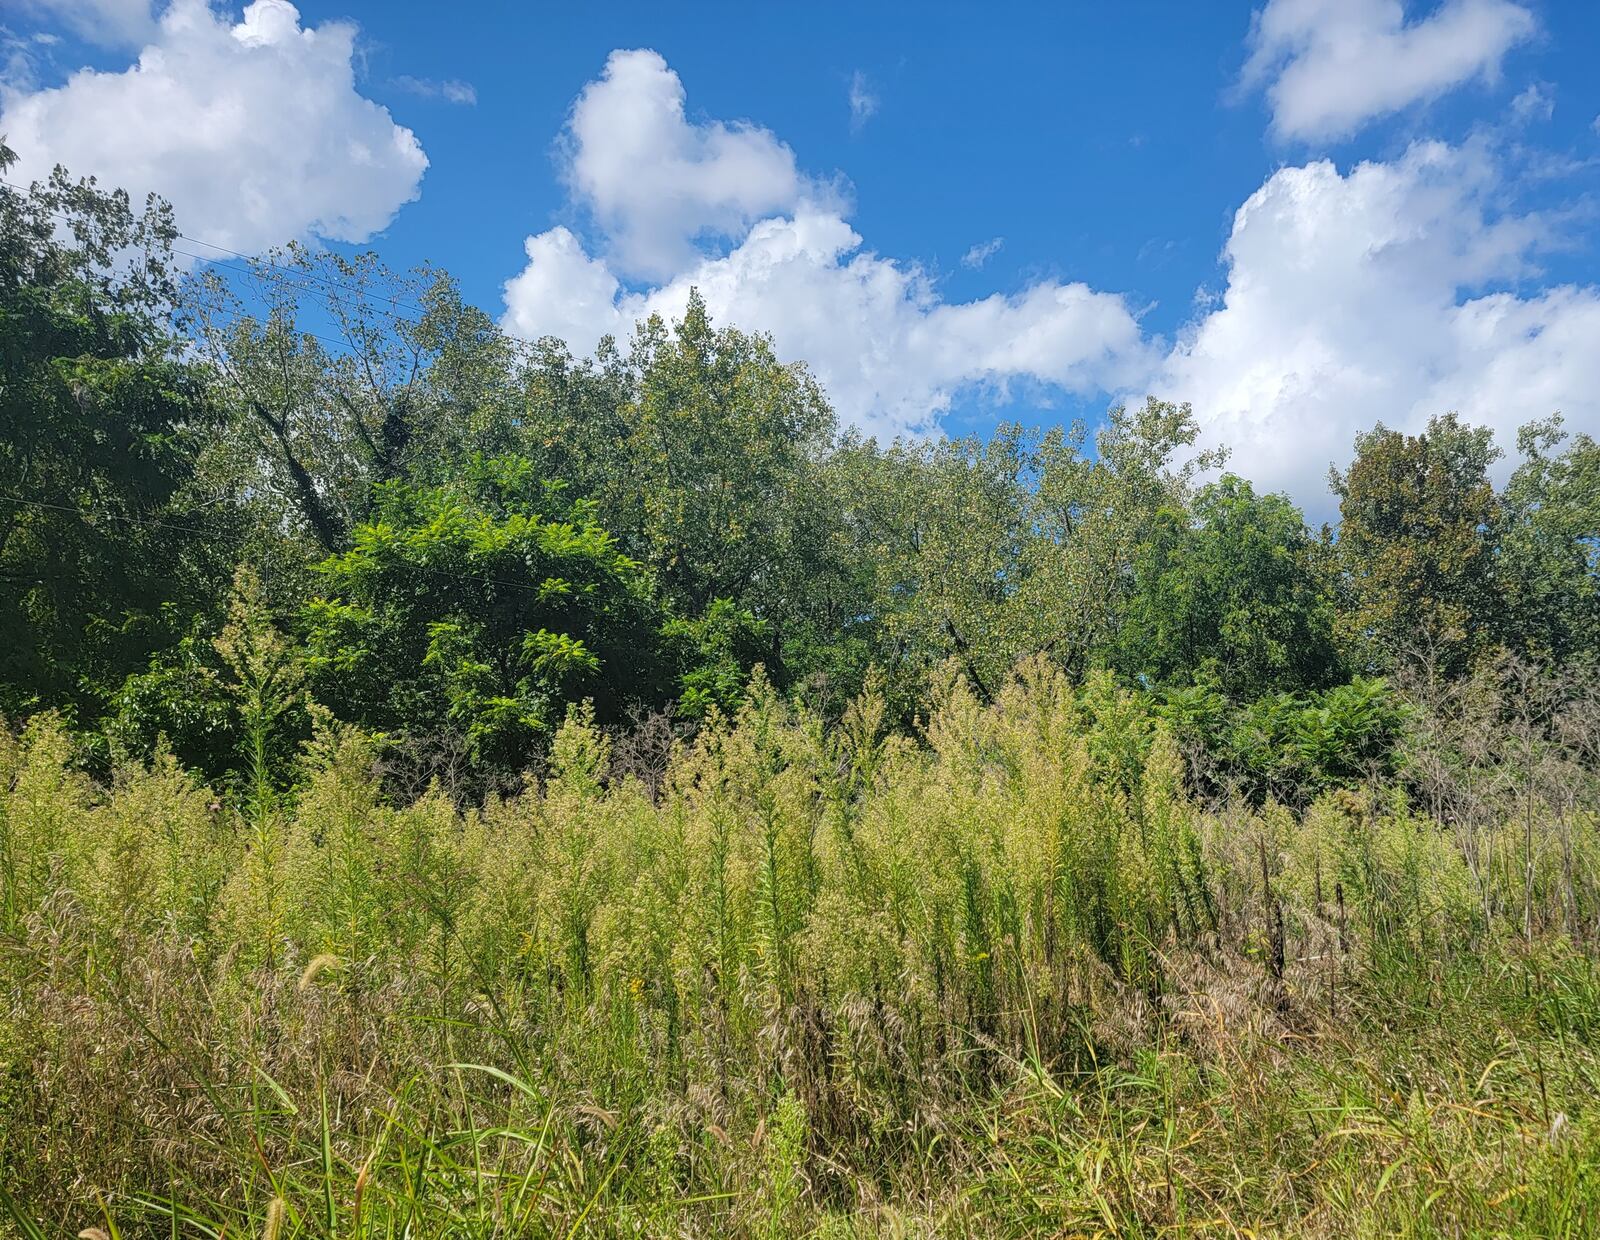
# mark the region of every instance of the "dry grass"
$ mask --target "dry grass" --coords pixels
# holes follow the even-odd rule
[[[1584,1236],[1600,1212],[1600,996],[1590,931],[1600,910],[1593,820],[1541,801],[1475,821],[1469,852],[1454,822],[1417,817],[1393,789],[1332,794],[1302,814],[1191,802],[1176,749],[1138,702],[1029,668],[991,709],[952,684],[919,743],[877,736],[871,701],[833,732],[760,692],[738,720],[709,728],[646,787],[617,775],[606,738],[578,716],[560,734],[544,785],[465,813],[439,793],[396,807],[378,792],[372,744],[350,732],[324,732],[292,802],[227,807],[166,762],[97,790],[71,775],[65,738],[48,720],[0,746],[0,1182],[16,1234],[247,1236],[1275,1234]]]

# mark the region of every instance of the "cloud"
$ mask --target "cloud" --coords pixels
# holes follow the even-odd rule
[[[548,336],[559,337],[580,353],[606,335],[623,336],[632,325],[625,320],[627,312],[619,303],[621,284],[604,261],[589,257],[580,241],[568,228],[561,226],[527,238],[523,246],[528,261],[523,270],[504,285],[506,311],[501,326],[513,334],[530,340]]]
[[[1277,170],[1238,208],[1225,249],[1222,291],[1197,293],[1191,320],[1173,343],[1149,337],[1128,298],[1075,282],[1045,280],[968,302],[947,301],[934,274],[873,251],[837,206],[811,193],[788,148],[767,132],[746,128],[784,171],[777,203],[746,225],[727,223],[721,203],[757,201],[754,191],[732,194],[720,161],[683,161],[726,128],[714,120],[688,121],[679,81],[654,54],[645,67],[670,81],[671,124],[689,129],[656,153],[629,143],[638,121],[621,113],[567,141],[569,154],[609,167],[608,134],[620,134],[640,183],[675,185],[672,237],[681,244],[662,277],[639,281],[615,258],[618,234],[601,226],[592,238],[564,225],[527,238],[524,268],[505,284],[503,324],[519,337],[560,336],[582,353],[604,334],[625,335],[645,315],[680,316],[691,287],[698,287],[717,321],[772,334],[780,356],[809,363],[845,421],[880,435],[937,431],[942,414],[966,393],[1002,400],[1019,389],[1142,398],[1146,393],[1193,403],[1207,446],[1230,446],[1234,468],[1270,487],[1288,490],[1316,519],[1333,515],[1325,480],[1329,463],[1348,461],[1355,435],[1378,421],[1415,431],[1432,415],[1454,409],[1509,441],[1517,426],[1560,409],[1575,430],[1600,431],[1600,290],[1583,284],[1543,285],[1542,258],[1569,243],[1566,216],[1523,210],[1513,200],[1539,159],[1498,129],[1460,145],[1419,141],[1395,158],[1341,167],[1323,159]],[[592,213],[632,238],[644,230],[642,202],[618,214]],[[999,238],[971,249],[964,261],[976,267]]]
[[[138,48],[155,35],[157,24],[151,0],[21,0],[22,7],[33,10],[46,18],[63,21],[77,36],[98,46],[110,48]]]
[[[34,91],[0,87],[0,128],[20,157],[12,179],[42,178],[58,161],[72,172],[128,189],[136,198],[153,191],[170,200],[184,232],[249,253],[289,239],[314,235],[337,241],[361,241],[386,226],[400,206],[416,197],[428,161],[412,131],[395,124],[387,110],[357,93],[352,68],[355,27],[338,21],[302,28],[297,10],[285,0],[253,0],[236,25],[220,18],[201,0],[173,0],[135,64],[120,73],[81,69],[59,87]]]
[[[13,35],[8,28],[0,26],[0,88],[30,89],[35,79],[35,70],[32,41]]]
[[[1052,280],[966,303],[947,303],[922,267],[894,262],[867,249],[836,202],[797,171],[792,151],[764,129],[685,120],[682,84],[656,53],[617,52],[575,105],[566,144],[574,192],[600,222],[600,248],[593,254],[569,227],[557,227],[527,239],[525,268],[505,284],[505,328],[525,338],[556,335],[583,352],[604,334],[625,335],[646,315],[680,316],[691,288],[698,287],[717,321],[771,334],[782,357],[806,360],[845,421],[882,435],[933,429],[958,393],[976,386],[1001,394],[1018,382],[1085,393],[1121,387],[1149,370],[1150,356],[1135,314],[1121,296]],[[641,269],[659,277],[640,287],[626,281]],[[706,244],[723,236],[732,241],[724,253]]]
[[[599,79],[588,84],[574,104],[561,145],[563,176],[577,201],[591,213],[607,241],[606,260],[624,275],[655,279],[667,277],[696,257],[696,239],[739,237],[758,219],[795,208],[805,201],[833,197],[828,188],[799,174],[793,151],[770,132],[747,122],[693,124],[685,117],[683,84],[659,54],[649,49],[612,52]]]
[[[1009,297],[998,294],[969,303],[944,303],[923,271],[860,250],[861,239],[837,213],[811,210],[761,221],[728,256],[705,258],[661,287],[626,293],[604,263],[586,255],[571,232],[560,227],[528,240],[528,266],[507,284],[505,326],[519,336],[559,335],[581,349],[604,333],[622,334],[645,315],[681,316],[691,286],[699,289],[716,320],[772,334],[783,357],[806,359],[844,420],[881,436],[932,429],[956,392],[978,384],[1000,389],[1015,381],[1030,381],[1084,393],[1118,387],[1140,373],[1145,351],[1137,321],[1121,298],[1074,284],[1042,283]]]
[[[969,248],[960,260],[962,266],[975,270],[980,268],[996,253],[1001,249],[1004,243],[1004,237],[995,237],[985,242],[978,243]]]
[[[476,91],[471,83],[454,79],[439,80],[420,78],[409,75],[401,75],[391,79],[391,86],[418,97],[442,99],[448,103],[471,106],[477,103]]]
[[[1402,0],[1270,0],[1253,20],[1242,84],[1251,90],[1265,84],[1274,133],[1280,138],[1312,140],[1348,137],[1370,120],[1440,96],[1471,79],[1493,81],[1508,50],[1536,33],[1537,21],[1529,9],[1511,0],[1444,0],[1428,15],[1407,23]]]
[[[1573,428],[1600,432],[1600,290],[1566,284],[1521,294],[1518,283],[1537,279],[1539,254],[1564,243],[1555,220],[1501,209],[1510,175],[1495,150],[1482,144],[1417,143],[1393,162],[1363,162],[1342,173],[1327,159],[1277,171],[1238,209],[1224,254],[1229,274],[1221,302],[1187,328],[1147,388],[1163,396],[1192,401],[1208,442],[1232,447],[1231,468],[1268,486],[1287,489],[1319,518],[1333,515],[1324,480],[1329,463],[1347,461],[1355,434],[1379,421],[1414,432],[1433,414],[1454,410],[1510,443],[1516,426],[1560,410]]]
[[[848,94],[852,130],[858,130],[878,111],[880,100],[870,87],[869,81],[863,71],[857,70],[852,76]]]
[[[1552,118],[1555,104],[1553,87],[1544,83],[1532,83],[1516,96],[1511,101],[1511,111],[1513,119],[1521,124],[1535,121],[1547,121]]]

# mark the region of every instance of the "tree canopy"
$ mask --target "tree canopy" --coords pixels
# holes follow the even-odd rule
[[[1296,771],[1351,772],[1372,757],[1370,738],[1392,736],[1379,678],[1424,663],[1433,675],[1462,678],[1506,650],[1559,666],[1600,654],[1600,448],[1553,417],[1526,427],[1507,470],[1491,434],[1444,413],[1414,434],[1375,425],[1331,479],[1341,520],[1317,536],[1288,496],[1261,493],[1199,444],[1194,411],[1159,399],[1110,410],[1100,423],[882,443],[841,427],[805,365],[780,359],[770,338],[714,322],[697,293],[676,321],[653,316],[583,359],[558,340],[512,341],[437,267],[395,273],[375,254],[336,255],[292,245],[227,269],[178,270],[169,212],[60,173],[29,191],[0,190],[0,713],[66,712],[89,749],[168,747],[208,772],[237,767],[248,728],[231,632],[275,633],[309,704],[402,749],[450,751],[485,779],[535,766],[567,709],[588,701],[602,725],[661,711],[675,729],[739,710],[753,677],[836,718],[870,682],[891,724],[912,730],[954,675],[994,702],[1017,667],[1045,662],[1081,682],[1101,675],[1159,705],[1172,726],[1257,790],[1283,789]]]

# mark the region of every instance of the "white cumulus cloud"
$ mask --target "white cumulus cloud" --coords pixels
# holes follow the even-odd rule
[[[1466,81],[1495,79],[1506,52],[1535,33],[1538,22],[1528,8],[1511,0],[1445,0],[1430,12],[1409,22],[1402,0],[1270,0],[1254,19],[1243,83],[1247,88],[1265,84],[1275,134],[1283,138],[1315,140],[1348,136],[1370,120],[1437,97]]]
[[[1495,150],[1479,142],[1459,147],[1419,142],[1393,162],[1364,162],[1343,173],[1327,159],[1275,172],[1238,210],[1224,254],[1229,276],[1219,305],[1200,316],[1182,336],[1148,386],[1160,395],[1192,401],[1210,443],[1232,447],[1230,467],[1269,486],[1287,489],[1318,517],[1332,513],[1324,482],[1328,464],[1348,460],[1355,434],[1379,422],[1414,432],[1433,414],[1454,410],[1511,444],[1516,426],[1560,410],[1573,428],[1600,432],[1600,293],[1592,286],[1563,285],[1518,292],[1521,283],[1536,284],[1538,254],[1561,240],[1557,227],[1543,216],[1500,209],[1507,174]]]
[[[772,334],[781,355],[808,362],[844,420],[882,435],[933,429],[958,392],[978,384],[998,391],[1020,382],[1085,393],[1121,387],[1148,369],[1149,351],[1135,315],[1123,298],[1076,283],[1048,281],[970,302],[948,303],[922,267],[891,260],[866,249],[836,200],[799,172],[791,150],[764,129],[687,120],[680,80],[654,52],[617,52],[579,98],[564,140],[569,184],[600,225],[600,245],[593,255],[569,228],[557,227],[526,240],[527,266],[506,284],[504,326],[522,337],[557,335],[582,353],[604,334],[625,335],[644,315],[680,315],[692,287],[698,287],[716,320]],[[641,287],[626,282],[641,272],[652,280]],[[714,239],[728,239],[726,250],[707,248]]]
[[[716,320],[772,334],[783,354],[808,361],[843,418],[877,434],[931,430],[956,391],[970,385],[1031,381],[1086,393],[1117,386],[1138,375],[1144,348],[1137,322],[1120,297],[1094,291],[1082,284],[1038,284],[1016,294],[957,304],[944,303],[924,273],[861,250],[861,239],[840,216],[821,210],[761,221],[728,256],[705,258],[662,287],[625,293],[603,263],[587,257],[568,230],[556,229],[528,240],[529,266],[507,285],[506,327],[523,336],[555,335],[586,343],[604,333],[621,334],[646,315],[681,316],[691,288],[698,288]]]
[[[718,321],[772,334],[781,356],[809,363],[845,421],[880,435],[937,431],[941,416],[964,392],[1003,398],[1013,388],[1142,399],[1146,393],[1193,403],[1207,445],[1232,448],[1232,466],[1268,487],[1286,489],[1317,518],[1332,516],[1326,468],[1348,460],[1355,435],[1378,421],[1413,431],[1446,410],[1492,427],[1508,445],[1518,425],[1560,410],[1574,429],[1600,431],[1600,289],[1546,281],[1539,266],[1546,254],[1568,243],[1567,217],[1513,207],[1523,162],[1536,157],[1492,130],[1461,145],[1419,141],[1396,158],[1341,167],[1326,159],[1279,169],[1238,208],[1224,251],[1223,291],[1197,300],[1193,319],[1171,343],[1148,336],[1128,298],[1074,282],[1049,279],[963,303],[946,300],[935,274],[876,252],[798,169],[789,148],[764,130],[688,118],[678,77],[654,53],[616,53],[602,79],[585,90],[562,142],[566,160],[591,174],[570,177],[576,206],[590,209],[594,234],[559,226],[526,239],[524,268],[505,284],[504,326],[521,337],[558,336],[583,353],[605,334],[624,336],[648,313],[678,317],[695,286]],[[761,150],[743,189],[716,150],[730,132]],[[643,186],[668,185],[666,230],[655,233],[646,196],[623,197],[622,167]],[[661,238],[648,279],[618,254],[645,237]],[[652,89],[600,90],[625,74],[641,73]],[[667,141],[640,145],[639,128],[664,125]],[[598,94],[604,97],[607,123],[583,123]],[[996,245],[975,245],[964,261],[977,268]],[[1548,96],[1542,89],[1514,110],[1527,115]]]
[[[696,256],[696,239],[737,237],[759,218],[794,208],[804,200],[829,197],[827,190],[800,174],[792,150],[769,131],[745,122],[693,124],[685,115],[685,91],[678,76],[658,53],[646,49],[612,52],[599,79],[588,84],[574,104],[564,139],[564,177],[578,200],[590,210],[607,239],[606,259],[622,274],[647,278],[668,277]]]
[[[55,163],[141,196],[153,190],[172,202],[182,231],[240,251],[252,251],[309,234],[337,241],[361,241],[386,226],[401,206],[416,197],[427,160],[414,134],[357,91],[352,66],[355,27],[338,21],[302,28],[296,8],[285,0],[253,0],[236,24],[223,19],[202,0],[173,0],[135,63],[122,72],[79,71],[58,87],[36,90],[0,88],[0,129],[20,157],[11,179],[42,178]]]

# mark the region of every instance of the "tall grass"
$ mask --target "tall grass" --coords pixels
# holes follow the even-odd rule
[[[48,718],[0,742],[0,1203],[17,1234],[300,1236],[1113,1234],[1584,1235],[1600,1215],[1599,843],[1592,805],[1519,779],[1467,829],[1437,802],[1425,816],[1398,787],[1330,792],[1305,811],[1191,800],[1178,747],[1142,701],[1099,679],[1077,688],[1043,665],[1027,665],[991,707],[952,677],[918,738],[882,735],[883,705],[869,693],[832,729],[758,685],[736,720],[715,720],[677,754],[658,791],[614,774],[607,738],[579,711],[555,738],[547,777],[516,795],[463,811],[438,792],[399,806],[381,795],[373,740],[324,720],[291,795],[260,773],[237,798],[200,788],[168,759],[124,770],[104,789],[73,774],[66,734]]]

